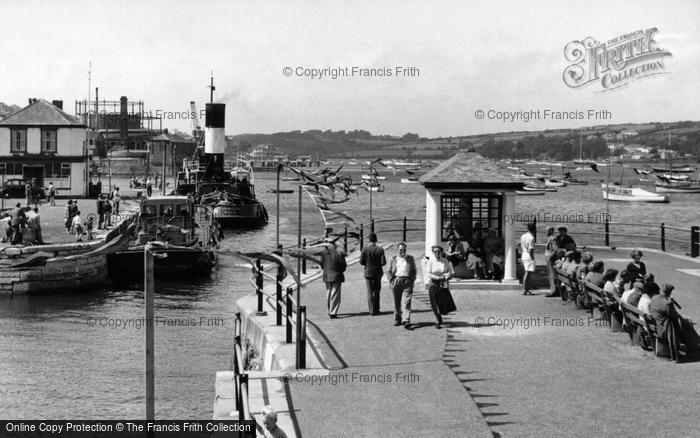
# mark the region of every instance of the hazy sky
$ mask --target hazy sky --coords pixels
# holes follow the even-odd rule
[[[207,86],[212,69],[216,84],[215,100],[227,103],[227,133],[261,132],[268,133],[297,129],[368,130],[374,133],[402,135],[408,131],[431,137],[517,130],[583,126],[605,123],[700,120],[700,40],[697,22],[700,12],[699,1],[470,1],[448,2],[424,1],[272,1],[14,1],[0,0],[0,15],[3,19],[0,49],[0,101],[25,107],[28,96],[62,100],[72,114],[74,100],[88,97],[88,63],[92,61],[92,88],[100,87],[100,97],[117,100],[121,95],[144,100],[149,110],[186,111],[192,99],[202,108],[209,98]],[[562,73],[570,63],[564,58],[564,47],[571,41],[591,37],[601,42],[652,26],[659,29],[655,36],[657,46],[673,53],[664,59],[665,73],[633,82],[620,89],[599,93],[600,85],[572,89],[563,84]],[[570,111],[609,110],[610,120],[539,120],[507,122],[475,118],[477,109],[501,111],[538,110]],[[354,67],[366,68],[417,67],[419,77],[350,77],[314,79],[296,76],[297,68]],[[191,121],[166,121],[164,126],[189,130]],[[283,68],[292,67],[292,76],[284,76]]]

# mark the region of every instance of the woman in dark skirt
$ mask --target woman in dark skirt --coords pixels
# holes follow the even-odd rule
[[[632,276],[632,281],[643,280],[647,272],[644,262],[640,261],[643,255],[642,251],[636,249],[631,252],[631,257],[633,261],[629,263],[626,269]]]
[[[432,254],[429,259],[423,261],[424,282],[428,291],[431,307],[436,318],[436,329],[442,329],[442,317],[439,305],[440,295],[444,293],[446,288],[449,295],[449,280],[452,276],[452,268],[451,264],[444,256],[443,248],[435,244],[431,249]]]

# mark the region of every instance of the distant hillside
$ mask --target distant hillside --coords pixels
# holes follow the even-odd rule
[[[642,124],[599,125],[575,129],[562,129],[538,131],[517,131],[428,139],[410,132],[400,137],[388,135],[374,135],[365,130],[344,131],[316,130],[298,131],[270,134],[242,134],[231,137],[237,149],[244,152],[259,144],[268,144],[290,156],[303,155],[318,156],[322,158],[402,158],[406,159],[447,158],[460,150],[478,151],[484,156],[495,159],[536,159],[569,160],[577,159],[581,155],[586,159],[594,159],[607,156],[609,143],[643,145],[658,149],[667,147],[670,139],[671,148],[685,154],[700,155],[700,122],[684,121],[668,123],[654,122]]]
[[[0,102],[0,120],[1,120],[17,111],[18,111],[22,108],[16,105],[8,105],[2,102]]]

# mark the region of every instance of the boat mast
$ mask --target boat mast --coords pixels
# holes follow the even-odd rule
[[[580,130],[580,148],[579,161],[582,162],[583,162],[582,153],[582,134]]]
[[[210,81],[210,85],[207,87],[210,88],[210,103],[213,103],[213,93],[215,89],[215,88],[213,80],[213,70],[211,73]]]

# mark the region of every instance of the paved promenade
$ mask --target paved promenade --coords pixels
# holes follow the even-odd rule
[[[544,298],[545,289],[526,297],[515,291],[453,290],[458,311],[446,317],[443,330],[436,330],[420,275],[414,293],[413,331],[393,326],[392,303],[386,279],[382,285],[381,316],[369,316],[361,267],[352,263],[347,270],[338,320],[327,317],[324,286],[318,279],[302,288],[302,305],[306,305],[313,335],[327,341],[317,348],[331,371],[321,383],[302,379],[293,372],[279,392],[285,394],[290,417],[301,437],[380,436],[422,436],[458,437],[473,436],[626,436],[642,432],[654,436],[690,436],[700,431],[697,390],[700,385],[700,361],[676,364],[630,345],[626,333],[611,333],[605,322],[556,298]],[[644,261],[659,283],[669,282],[677,285],[673,295],[683,307],[682,315],[700,320],[700,293],[697,289],[700,261],[645,251]],[[629,250],[592,249],[597,259],[602,259],[608,267],[623,269],[629,261]],[[422,245],[410,242],[409,253],[418,255]],[[387,256],[395,254],[395,248],[387,250]]]

